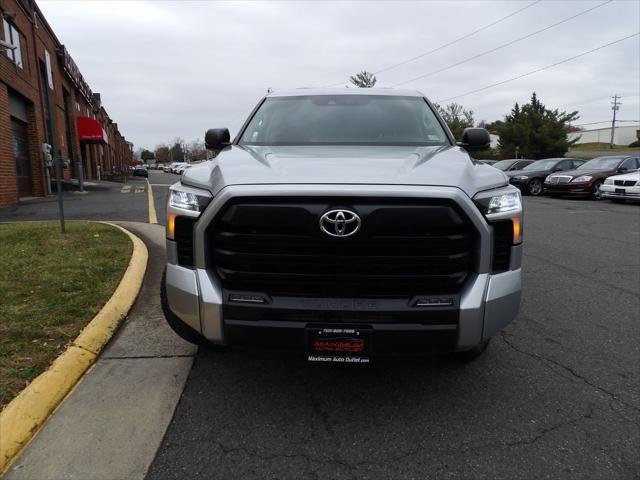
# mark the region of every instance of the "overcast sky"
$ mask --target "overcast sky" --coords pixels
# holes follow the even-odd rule
[[[101,93],[103,104],[124,135],[138,147],[150,148],[179,136],[188,141],[201,137],[209,127],[229,127],[233,135],[265,91],[345,83],[349,75],[364,69],[375,72],[440,47],[533,3],[530,7],[463,40],[401,66],[379,73],[377,86],[391,86],[443,68],[495,48],[604,3],[600,1],[530,1],[364,2],[210,2],[50,1],[37,1],[60,41],[65,44],[93,91]],[[640,40],[637,36],[555,67],[517,80],[453,100],[474,111],[476,121],[502,119],[515,102],[525,103],[534,89],[548,107],[580,111],[579,124],[611,119],[610,96],[616,93],[623,96],[618,119],[640,120]],[[420,90],[433,101],[446,99],[547,66],[640,31],[640,3],[636,0],[616,0],[529,38],[460,65],[405,84],[400,87]]]

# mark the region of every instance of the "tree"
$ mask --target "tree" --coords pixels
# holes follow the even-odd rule
[[[350,76],[350,82],[357,87],[362,88],[370,88],[375,86],[377,80],[375,76],[370,72],[363,70],[354,76]]]
[[[161,163],[165,164],[170,162],[169,150],[168,146],[164,144],[161,144],[156,146],[155,151],[155,156],[157,163]]]
[[[469,128],[474,126],[473,110],[464,110],[463,106],[454,102],[447,105],[444,108],[436,104],[438,111],[449,127],[456,140],[461,141],[463,132],[465,128]]]
[[[198,139],[197,139],[190,142],[187,147],[189,159],[192,161],[196,161],[205,160],[207,157],[207,151],[204,142]]]
[[[155,154],[147,149],[143,149],[141,153],[140,154],[140,158],[144,163],[148,163],[148,161],[156,159],[155,158]]]
[[[183,162],[185,161],[185,157],[183,149],[181,143],[175,143],[170,149],[169,155],[172,162]]]
[[[534,91],[529,102],[521,107],[516,103],[513,109],[505,118],[504,122],[497,127],[497,132],[500,137],[499,146],[503,156],[514,157],[517,147],[519,151],[519,157],[534,159],[553,157],[562,157],[578,139],[569,141],[566,134],[568,130],[569,123],[579,118],[578,111],[568,112],[548,109],[539,99]]]

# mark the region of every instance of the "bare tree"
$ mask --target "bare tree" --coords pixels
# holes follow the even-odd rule
[[[354,76],[350,76],[350,82],[357,87],[362,88],[370,88],[375,86],[377,80],[373,73],[363,70]]]

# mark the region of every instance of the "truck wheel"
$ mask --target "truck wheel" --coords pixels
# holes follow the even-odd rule
[[[469,362],[474,360],[484,353],[492,339],[488,339],[472,349],[463,351],[455,352],[453,354],[454,359],[461,362]]]
[[[543,188],[542,183],[540,179],[533,179],[528,183],[527,187],[527,191],[530,195],[534,196],[538,196],[542,194]]]
[[[161,304],[164,315],[169,325],[176,334],[188,342],[201,346],[206,346],[211,344],[201,334],[186,324],[175,315],[171,310],[168,304],[166,289],[166,267],[162,276],[160,292]]]

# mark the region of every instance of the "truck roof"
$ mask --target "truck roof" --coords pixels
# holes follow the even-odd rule
[[[414,90],[410,90],[386,88],[301,88],[289,90],[275,91],[265,95],[269,97],[310,96],[321,95],[371,95],[398,96],[425,97],[421,92]]]

